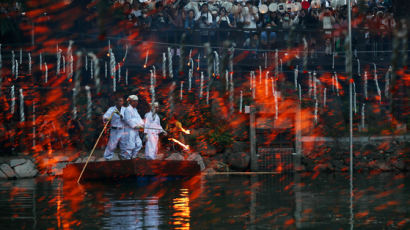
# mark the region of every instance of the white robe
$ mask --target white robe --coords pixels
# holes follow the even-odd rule
[[[158,151],[158,138],[159,140],[158,134],[164,131],[162,127],[161,128],[160,120],[159,116],[156,114],[153,116],[152,112],[148,112],[145,116],[145,122],[144,131],[147,135],[147,141],[145,145],[145,155],[147,159],[155,159]]]
[[[118,144],[120,145],[120,149],[124,149],[125,148],[125,144],[123,136],[124,136],[124,123],[120,116],[116,113],[113,113],[117,110],[116,105],[112,107],[111,106],[103,116],[103,120],[105,121],[109,119],[112,114],[112,118],[110,124],[111,127],[109,140],[106,147],[104,154],[104,158],[108,159],[108,160],[113,158],[113,154],[115,149],[117,148]],[[124,115],[125,107],[121,107],[120,111],[119,111],[122,116],[124,117]]]
[[[144,126],[144,122],[140,116],[136,108],[134,108],[130,105],[125,109],[124,113],[125,133],[124,137],[125,145],[125,149],[121,151],[121,156],[125,159],[129,159],[136,158],[139,150],[140,150],[142,146],[142,142],[139,136],[139,133],[137,129],[134,128],[138,127],[142,127]]]

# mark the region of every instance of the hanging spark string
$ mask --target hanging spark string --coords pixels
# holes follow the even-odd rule
[[[187,65],[190,66],[191,65],[192,53],[192,48],[191,50],[190,48],[188,61]]]
[[[105,78],[107,78],[108,73],[107,62],[105,62]]]
[[[75,87],[72,89],[73,93],[73,101],[72,99],[73,103],[73,112],[72,110],[73,115],[73,119],[77,119],[77,112],[76,101],[77,91]]]
[[[368,87],[367,83],[368,85],[367,78],[367,71],[365,71],[364,74],[364,93],[366,101],[368,98],[368,93],[367,91]]]
[[[62,72],[63,70],[63,73],[66,73],[66,62],[65,57],[66,56],[62,55],[63,65],[62,64],[63,68]]]
[[[193,70],[192,68],[189,69],[188,78],[188,91],[191,91],[192,85]]]
[[[121,80],[121,63],[118,63],[117,71],[118,75],[118,82],[122,81]]]
[[[277,96],[278,92],[276,91],[275,90],[274,95],[275,110],[275,118],[277,121],[278,117],[278,94]]]
[[[148,51],[147,49],[146,54],[144,65],[143,67],[146,68],[147,66],[148,59],[149,53],[149,49]]]
[[[126,69],[125,76],[125,83],[128,87],[128,69]]]
[[[386,99],[389,95],[389,91],[390,81],[390,76],[392,68],[391,66],[390,66],[385,76],[385,93]]]
[[[317,76],[316,78],[317,74],[315,70],[313,73],[313,97],[316,101],[317,99]]]
[[[359,77],[361,75],[360,72],[360,61],[361,60],[357,59],[358,71],[357,73]]]
[[[275,77],[278,77],[279,73],[278,58],[278,51],[276,48],[275,53]]]
[[[269,92],[268,87],[268,83],[269,75],[269,71],[267,71],[265,75],[265,96],[268,97],[268,92],[269,94],[268,90]]]
[[[226,70],[225,75],[225,80],[226,84],[225,84],[226,86],[225,89],[227,93],[229,89],[229,74],[228,70]]]
[[[317,124],[318,122],[318,102],[316,99],[315,103],[314,116],[314,123]]]
[[[91,64],[90,62],[90,79],[94,79],[93,66],[92,62]]]
[[[15,87],[13,84],[11,87],[10,95],[11,93],[10,97],[11,99],[11,114],[14,114],[15,108]]]
[[[283,73],[283,66],[282,59],[280,59],[280,72]]]
[[[45,71],[45,83],[49,82],[48,81],[48,67],[46,62],[44,63]]]
[[[166,55],[164,51],[163,55],[162,66],[162,74],[163,78],[166,78]]]
[[[67,50],[67,55],[66,53],[67,57],[68,70],[67,73],[68,71],[67,77],[69,80],[72,79],[74,72],[73,72],[74,70],[73,65],[74,61],[72,53],[72,47],[73,41],[71,40],[70,39],[69,44]]]
[[[337,96],[339,96],[339,89],[338,76],[336,72],[335,73],[335,81],[336,87],[335,85]]]
[[[239,113],[242,113],[243,97],[243,92],[241,89],[240,93],[240,97],[239,108]]]
[[[229,63],[229,68],[231,73],[233,73],[234,69],[233,71],[233,62],[234,52],[234,48],[233,46],[230,50]]]
[[[198,57],[197,70],[198,72],[200,69],[200,53],[198,53]]]
[[[19,89],[20,101],[20,121],[23,122],[25,121],[24,104],[24,98],[23,89]]]
[[[22,50],[20,47],[19,56],[19,63],[21,66],[22,62]]]
[[[97,95],[100,94],[101,87],[101,83],[100,74],[99,60],[95,54],[91,52],[87,54],[90,56],[91,60],[90,61],[90,67],[92,75],[91,75],[95,82],[96,92]]]
[[[333,51],[332,58],[332,70],[336,69],[335,68],[335,54]]]
[[[208,106],[209,102],[209,89],[207,86],[207,90],[206,94],[207,92],[206,97],[206,103]]]
[[[13,49],[12,51],[12,56],[11,60],[12,66],[12,76],[16,77],[15,71],[16,73],[15,60],[15,54]]]
[[[267,67],[267,59],[268,55],[266,51],[264,54],[265,61],[264,66],[266,70]]]
[[[92,104],[91,91],[89,86],[87,85],[85,86],[87,98],[87,119],[90,120],[91,120],[92,116]]]
[[[173,78],[173,63],[172,59],[173,57],[172,52],[170,47],[168,47],[168,63],[169,77],[172,78]]]
[[[379,87],[378,80],[376,65],[375,63],[374,66],[374,78],[376,86],[378,97],[379,95],[379,103],[381,103],[381,98],[382,94],[381,96],[381,91]]]
[[[17,60],[15,60],[15,79],[17,79],[19,74],[19,64]]]
[[[40,51],[39,60],[39,69],[42,70],[42,54]]]
[[[365,103],[362,103],[361,116],[361,127],[364,128],[365,126]]]
[[[312,77],[312,75],[310,71],[308,73],[308,88],[309,86],[308,94],[310,98],[312,95],[312,80],[313,82]]]
[[[88,57],[89,56],[85,55],[85,70],[88,71]]]
[[[216,76],[219,76],[220,74],[219,69],[220,71],[219,64],[220,66],[219,61],[219,56],[217,52],[215,51],[214,50],[215,58],[215,69],[214,69]]]
[[[356,115],[357,111],[357,106],[356,102],[357,104],[356,91],[356,86],[354,80],[353,82],[353,92],[354,98],[353,96],[354,108],[354,112]]]
[[[181,81],[180,84],[180,100],[182,100],[183,96],[183,83],[185,82]]]
[[[31,54],[29,51],[28,56],[29,65],[28,68],[28,74],[31,75],[32,69],[32,63]]]
[[[128,43],[126,44],[125,45],[125,51],[124,58],[123,56],[122,62],[125,63],[126,58],[127,58],[129,46],[128,47]]]
[[[201,72],[200,83],[200,92],[199,97],[202,98],[203,94],[203,86],[204,82],[202,81],[204,81],[204,77],[203,72]]]
[[[323,106],[326,107],[326,98],[327,94],[326,96],[327,90],[327,88],[324,88],[323,97]]]
[[[259,84],[262,84],[262,68],[263,67],[259,66]]]
[[[302,98],[301,86],[302,85],[298,84],[298,88],[299,98],[300,103]]]
[[[295,90],[297,90],[298,84],[298,80],[297,82],[298,76],[298,65],[297,65],[294,71],[294,78]]]
[[[252,96],[254,100],[256,97],[256,77],[254,71],[252,71],[251,74],[252,78],[251,76],[252,86]]]
[[[60,73],[61,57],[61,53],[62,53],[61,49],[58,48],[58,44],[57,47],[57,59],[56,74],[59,75]]]
[[[233,76],[233,72],[231,72],[230,75],[230,82],[229,80],[230,86],[229,100],[230,108],[230,112],[233,113],[234,111],[234,87]]]
[[[335,77],[333,73],[332,76],[332,92],[335,92]]]
[[[154,75],[153,70],[150,70],[150,86],[151,100],[153,104],[155,101],[155,88]]]
[[[33,115],[32,118],[32,125],[33,141],[33,149],[36,145],[36,119],[35,110],[36,112],[35,107],[35,102],[33,99],[33,104],[32,111]]]

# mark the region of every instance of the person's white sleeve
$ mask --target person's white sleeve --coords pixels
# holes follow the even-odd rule
[[[208,11],[208,23],[212,24],[213,20],[212,22],[212,16]]]
[[[111,107],[110,107],[103,116],[103,121],[106,120],[108,120],[113,112],[113,108]]]

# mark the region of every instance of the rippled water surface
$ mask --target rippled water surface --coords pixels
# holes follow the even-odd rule
[[[375,175],[356,174],[353,184],[353,197],[351,197],[348,174],[324,174],[268,175],[243,176],[233,175],[202,176],[188,180],[135,179],[119,182],[99,182],[87,183],[81,186],[58,179],[36,179],[9,181],[1,181],[0,206],[0,229],[175,229],[355,229],[410,229],[410,175],[384,173]]]

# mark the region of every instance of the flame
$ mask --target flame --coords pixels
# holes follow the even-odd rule
[[[170,138],[168,139],[178,144],[184,148],[185,150],[189,150],[190,149],[189,145],[186,145],[179,141],[174,138]]]
[[[179,129],[182,129],[180,130],[186,134],[190,134],[190,130],[187,130],[182,127]]]

